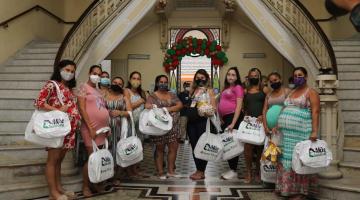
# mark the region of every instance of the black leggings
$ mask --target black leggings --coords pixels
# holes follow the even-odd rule
[[[228,114],[222,117],[223,122],[224,122],[221,127],[224,131],[232,122],[234,115],[234,113],[230,114]],[[228,159],[228,164],[231,170],[232,170],[236,171],[237,169],[238,162],[239,158],[239,156],[237,156],[233,158],[229,160]],[[234,127],[234,129],[238,129],[239,126],[244,117],[244,113],[243,115],[242,111]]]
[[[194,150],[197,143],[200,137],[206,130],[206,128],[207,118],[199,118],[199,120],[193,121],[189,121],[187,125],[187,132],[189,140],[190,143],[193,151],[193,157],[195,162],[196,168],[199,171],[205,172],[207,164],[207,161],[199,159],[194,156]]]

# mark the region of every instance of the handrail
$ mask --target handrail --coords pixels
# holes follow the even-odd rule
[[[65,21],[45,8],[39,5],[37,5],[24,11],[20,13],[13,17],[9,18],[9,19],[4,21],[0,23],[0,27],[7,28],[8,28],[10,22],[11,22],[33,11],[33,10],[37,11],[41,11],[55,19],[60,23],[67,24],[73,24],[76,22],[69,22]]]
[[[60,60],[64,58],[74,60],[75,62],[79,61],[81,57],[85,52],[87,48],[96,37],[122,10],[124,8],[128,5],[131,0],[94,0],[92,4],[87,8],[74,25],[66,35],[60,47],[55,59],[55,64],[57,64]]]
[[[310,51],[314,58],[317,62],[319,70],[324,73],[328,73],[330,70],[337,75],[337,67],[336,58],[332,47],[327,37],[312,15],[299,0],[262,0],[264,3],[278,18],[303,44]]]

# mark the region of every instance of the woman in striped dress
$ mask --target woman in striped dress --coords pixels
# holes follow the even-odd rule
[[[129,100],[124,94],[124,90],[122,89],[123,81],[121,77],[114,77],[111,82],[110,89],[106,96],[105,95],[106,102],[106,106],[109,111],[110,117],[109,124],[111,128],[111,133],[113,133],[109,136],[109,140],[111,148],[111,152],[113,156],[114,159],[116,159],[116,149],[117,143],[120,139],[121,135],[121,117],[128,117],[129,115],[127,111],[131,111],[132,110],[131,105]],[[118,186],[119,182],[118,181],[114,180],[114,185]]]
[[[279,116],[278,125],[278,129],[283,135],[283,139],[280,145],[282,152],[277,169],[277,174],[276,191],[280,196],[290,197],[290,199],[303,199],[307,196],[316,194],[317,178],[315,174],[305,175],[296,174],[292,169],[292,156],[295,145],[299,142],[309,139],[316,142],[319,125],[319,116],[320,102],[318,93],[307,85],[307,72],[305,68],[301,67],[296,67],[293,72],[294,82],[296,88],[289,94],[284,103],[285,107]]]

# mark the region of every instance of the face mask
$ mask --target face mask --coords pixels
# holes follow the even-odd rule
[[[60,73],[62,79],[66,81],[69,81],[73,79],[75,75],[74,73],[64,71],[63,69]]]
[[[138,88],[140,85],[140,81],[136,80],[131,80],[130,83],[133,88]]]
[[[190,87],[185,87],[185,91],[190,91]]]
[[[293,84],[288,84],[288,86],[290,89],[294,89],[295,87],[295,85]]]
[[[295,87],[299,87],[305,84],[306,82],[306,81],[305,77],[296,77],[298,78],[294,78],[294,81]]]
[[[195,81],[198,86],[202,87],[206,85],[207,81],[206,80],[198,79]]]
[[[328,12],[332,15],[337,17],[345,15],[349,12],[348,11],[344,9],[339,7],[334,3],[333,4],[333,0],[326,0],[325,2],[325,6]]]
[[[122,88],[118,85],[112,84],[110,87],[111,90],[117,93],[122,93]]]
[[[100,81],[100,77],[97,75],[90,75],[90,81],[95,84],[96,84]]]
[[[259,79],[257,78],[249,78],[249,81],[250,85],[258,85],[259,81]]]
[[[110,79],[108,78],[101,78],[100,80],[100,84],[103,86],[107,86],[110,85]]]
[[[276,82],[270,84],[272,85],[270,85],[272,89],[276,90],[280,88],[282,84],[281,83],[280,81]]]
[[[167,91],[168,89],[168,84],[160,83],[158,85],[158,89],[163,91]]]

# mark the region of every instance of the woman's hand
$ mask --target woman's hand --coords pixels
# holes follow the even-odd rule
[[[58,110],[63,112],[67,112],[68,108],[68,106],[64,105],[63,106],[58,109]]]
[[[265,129],[265,132],[266,136],[270,136],[271,134],[271,132],[269,128],[267,127],[263,128]]]
[[[122,116],[122,111],[118,110],[112,110],[114,111],[110,111],[109,113],[111,117],[115,117]]]
[[[312,132],[312,133],[309,138],[309,140],[312,140],[310,141],[315,142],[317,139],[317,133],[316,132]]]
[[[257,121],[258,123],[262,123],[263,121],[263,116],[261,114],[259,117],[258,115]]]
[[[231,133],[235,125],[236,124],[231,123],[227,128],[230,133]]]
[[[279,132],[278,127],[276,126],[273,128],[272,128],[271,132],[274,134],[278,134]]]

